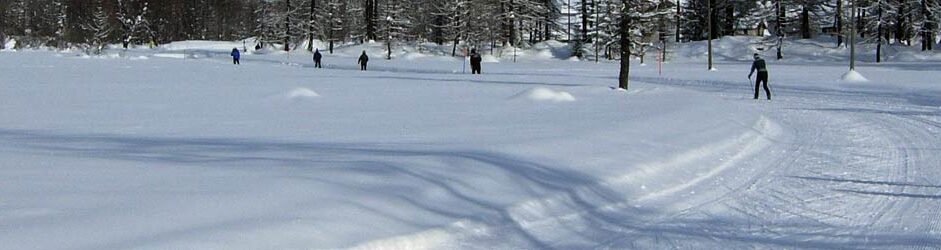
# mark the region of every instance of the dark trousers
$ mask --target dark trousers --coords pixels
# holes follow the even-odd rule
[[[315,68],[322,68],[321,63],[321,61],[320,60],[316,60],[315,63]]]
[[[472,74],[481,74],[481,66],[479,65],[473,65],[472,63]]]
[[[361,69],[362,71],[366,71],[367,69],[367,63],[363,62],[362,64],[361,62]]]
[[[239,59],[235,58],[233,58],[233,64],[237,64],[236,65],[240,64],[240,63]]]
[[[754,99],[758,99],[760,95],[759,94],[760,87],[763,86],[764,89],[768,100],[772,99],[771,98],[771,93],[768,84],[768,73],[759,71],[757,75],[756,84],[754,92]]]

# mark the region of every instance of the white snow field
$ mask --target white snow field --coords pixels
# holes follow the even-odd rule
[[[618,64],[549,59],[560,46],[551,44],[521,53],[517,64],[508,57],[489,57],[481,75],[461,74],[462,60],[401,50],[393,61],[383,60],[382,43],[365,46],[371,52],[370,71],[358,71],[354,59],[364,46],[345,47],[324,58],[324,69],[314,69],[308,52],[245,53],[239,66],[231,65],[228,50],[242,43],[180,42],[162,49],[109,50],[110,55],[83,57],[74,52],[21,51],[0,53],[0,249],[713,249],[940,249],[941,243],[941,62],[931,55],[907,56],[916,62],[859,63],[856,71],[868,81],[843,81],[848,66],[832,51],[823,59],[802,55],[819,45],[791,46],[795,58],[779,61],[768,58],[774,101],[752,100],[752,85],[747,78],[751,53],[734,38],[721,41],[717,71],[708,71],[694,44],[678,52],[659,76],[656,61],[633,65],[630,91],[615,90]]]

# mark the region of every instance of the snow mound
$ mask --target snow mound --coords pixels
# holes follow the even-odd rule
[[[576,100],[573,95],[567,92],[563,91],[558,91],[546,88],[540,87],[532,88],[519,93],[513,96],[512,99],[526,99],[534,101],[564,102],[571,102]]]
[[[841,82],[848,83],[858,83],[866,82],[870,81],[856,71],[855,70],[851,70],[844,74],[843,74],[841,78]]]
[[[297,88],[286,94],[287,98],[292,100],[303,99],[313,98],[320,97],[320,95],[314,91],[307,88]]]

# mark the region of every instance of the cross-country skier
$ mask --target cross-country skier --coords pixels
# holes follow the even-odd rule
[[[754,60],[748,77],[750,80],[752,75],[756,70],[758,72],[756,80],[756,84],[754,92],[754,99],[759,99],[759,87],[763,86],[768,100],[771,100],[771,92],[768,86],[768,72],[765,60],[761,58],[759,54],[755,52],[754,56]]]
[[[315,63],[315,68],[322,68],[321,63],[322,55],[319,51],[319,49],[316,49],[313,55],[313,59]]]
[[[365,50],[364,50],[358,60],[358,64],[360,64],[362,72],[367,70],[367,65],[369,58],[367,55]]]
[[[472,74],[481,74],[481,63],[482,59],[481,54],[477,53],[476,49],[471,49],[470,57],[470,61],[472,69]]]
[[[240,53],[238,49],[237,48],[233,48],[232,52],[229,54],[232,56],[233,60],[233,64],[237,64],[236,65],[240,64]]]

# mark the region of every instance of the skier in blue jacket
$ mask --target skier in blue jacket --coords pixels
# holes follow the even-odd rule
[[[240,64],[239,60],[240,58],[240,53],[238,49],[234,47],[230,55],[232,56],[233,60],[233,64],[237,64],[236,65]]]

